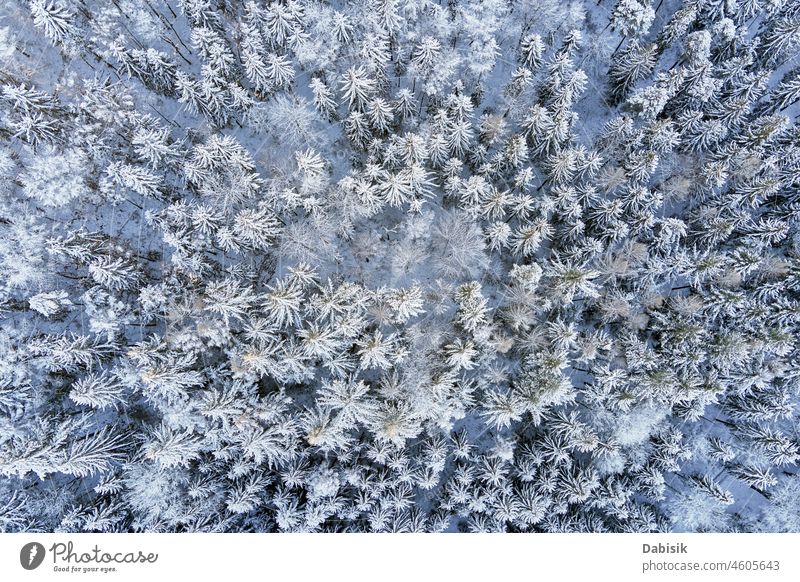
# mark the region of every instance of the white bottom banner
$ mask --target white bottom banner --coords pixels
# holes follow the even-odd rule
[[[379,534],[0,534],[0,580],[101,580],[111,582],[154,580],[243,580],[255,577],[261,580],[406,580],[426,582],[430,580],[496,580],[506,577],[524,582],[555,577],[559,580],[718,580],[800,580],[800,534]]]

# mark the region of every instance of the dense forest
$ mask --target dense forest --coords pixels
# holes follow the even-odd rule
[[[8,0],[0,10],[0,531],[63,532],[533,532],[800,531],[800,64],[800,2],[793,0]]]

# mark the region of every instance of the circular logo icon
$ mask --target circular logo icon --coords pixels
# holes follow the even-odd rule
[[[37,542],[30,542],[23,546],[20,552],[20,562],[23,568],[27,570],[33,570],[40,566],[45,557],[45,549],[43,545]]]

